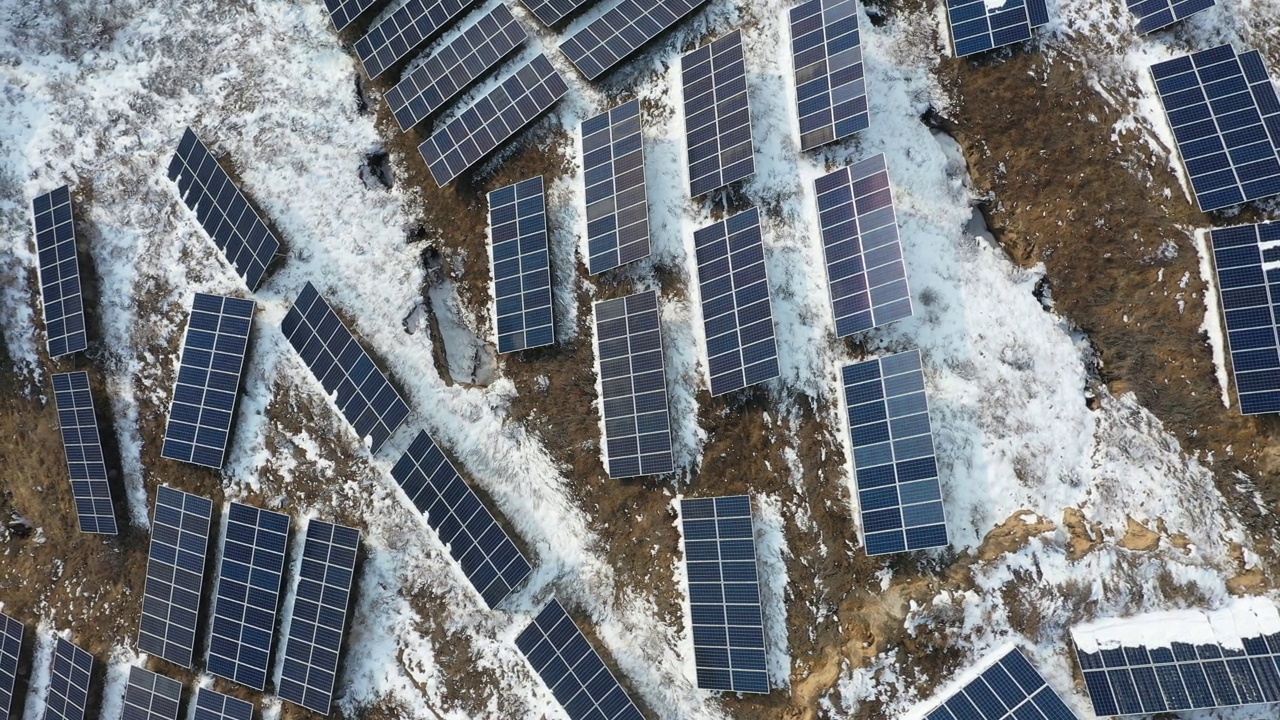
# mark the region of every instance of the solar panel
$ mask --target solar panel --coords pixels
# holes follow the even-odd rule
[[[713,396],[739,389],[779,376],[779,368],[758,210],[753,208],[694,232],[703,323],[706,337],[711,392]]]
[[[400,487],[419,510],[489,607],[494,608],[531,574],[531,566],[514,542],[428,434],[421,430],[390,473]]]
[[[124,698],[124,705],[121,720],[177,720],[181,698],[182,684],[176,681],[156,674],[136,666],[131,666]]]
[[[1214,0],[1127,0],[1128,9],[1137,17],[1137,33],[1145,34],[1168,26],[1211,7],[1215,4]]]
[[[768,694],[770,688],[766,670],[763,624],[750,500],[748,495],[715,498],[681,499],[681,518],[694,645],[697,686],[704,689]]]
[[[75,228],[69,188],[65,186],[34,198],[32,204],[38,261],[38,270],[48,352],[54,358],[85,350],[87,346],[87,337],[77,253]]]
[[[376,453],[409,414],[409,407],[332,308],[309,281],[285,317],[281,327],[285,336],[357,433],[360,438],[371,438],[371,450]]]
[[[21,713],[21,709],[13,707],[18,666],[25,629],[22,622],[0,612],[0,720],[17,719]]]
[[[554,344],[554,333],[545,201],[542,176],[538,176],[490,192],[488,196],[491,239],[490,251],[498,351],[505,353]]]
[[[287,515],[233,502],[230,506],[215,597],[209,655],[207,668],[209,672],[259,690],[264,690],[274,630],[290,520]]]
[[[582,122],[583,166],[585,182],[588,258],[588,267],[591,274],[599,273],[647,256],[651,253],[639,100],[632,100]]]
[[[487,14],[433,54],[426,62],[408,74],[386,94],[387,101],[402,130],[409,130],[448,103],[527,39],[527,34],[505,4],[498,4]]]
[[[752,136],[741,31],[736,30],[730,34],[683,56],[681,62],[691,196],[696,197],[751,176],[755,171]]]
[[[354,528],[312,520],[307,529],[293,612],[284,648],[284,662],[278,691],[279,697],[327,716],[331,706],[349,599],[353,583],[360,533]]]
[[[990,659],[987,667],[965,684],[955,689],[926,716],[924,720],[1078,720],[1076,716],[1016,647]]]
[[[671,472],[674,468],[665,377],[656,292],[646,291],[621,298],[595,302],[596,355],[602,392],[600,405],[603,416],[607,472],[612,479]]]
[[[845,365],[842,370],[864,543],[869,556],[948,545],[948,540],[938,478],[920,355],[916,350]]]
[[[244,366],[255,303],[248,300],[196,292],[182,348],[181,359],[161,453],[162,457],[220,469],[225,459],[238,393],[240,377]]]
[[[1280,294],[1280,222],[1215,229],[1211,231],[1219,296],[1226,325],[1228,342],[1241,413],[1247,415],[1280,412],[1280,343],[1277,338],[1276,309],[1273,304]]]
[[[1048,24],[1047,0],[1007,0],[998,4],[989,0],[947,0],[948,18],[953,40],[955,54],[962,57],[1032,39],[1032,28]]]
[[[196,215],[198,221],[217,246],[221,249],[251,291],[256,291],[262,282],[268,267],[280,248],[280,242],[234,182],[192,130],[188,127],[169,166],[168,178],[176,183],[181,199]]]
[[[790,10],[792,49],[801,150],[809,150],[852,135],[869,126],[869,117],[856,0],[810,0]]]
[[[619,4],[576,32],[560,45],[560,49],[588,80],[595,80],[696,9],[706,4],[708,0],[623,0]]]
[[[197,690],[195,711],[193,720],[252,720],[254,708],[252,703],[228,696],[208,688],[202,687]]]
[[[326,7],[336,30],[341,31],[379,0],[325,0]]]
[[[595,1],[593,0],[520,0],[540,22],[549,27],[554,26],[580,9]]]
[[[212,513],[212,502],[205,498],[161,485],[157,491],[137,647],[142,652],[160,657],[184,668],[192,667]]]
[[[409,0],[355,43],[355,50],[368,76],[372,79],[377,77],[404,58],[422,44],[436,35],[457,19],[479,0]]]
[[[558,601],[553,598],[517,638],[517,646],[565,710],[571,720],[643,720],[643,715]]]
[[[844,337],[911,316],[913,312],[885,156],[881,154],[818,178],[815,187],[829,292],[838,337]]]
[[[117,526],[91,391],[87,372],[79,371],[53,375],[53,384],[59,423],[80,532],[115,535]]]
[[[94,665],[94,657],[64,638],[58,637],[53,651],[48,689],[45,702],[44,720],[84,720],[88,701],[88,690]]]
[[[421,144],[419,150],[438,185],[442,187],[479,161],[546,111],[567,93],[567,86],[544,53],[540,54],[439,130]]]

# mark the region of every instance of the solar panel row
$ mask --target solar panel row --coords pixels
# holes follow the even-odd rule
[[[138,650],[165,659],[184,668],[192,667],[212,513],[212,501],[162,485],[157,490],[138,638]]]
[[[568,17],[595,0],[520,0],[540,22],[549,27],[555,26]]]
[[[45,700],[44,720],[84,720],[87,710],[89,686],[95,661],[92,655],[62,637],[58,637],[54,646],[47,694]]]
[[[549,253],[543,178],[538,176],[490,192],[488,196],[491,240],[490,252],[498,352],[505,353],[554,344],[554,334]]]
[[[1241,412],[1246,415],[1280,412],[1280,338],[1277,334],[1277,304],[1280,300],[1280,221],[1262,224],[1213,229],[1211,233],[1219,296],[1226,325],[1228,345]]]
[[[377,0],[325,0],[326,7],[336,30],[341,31],[377,2]]]
[[[585,189],[589,273],[596,274],[647,256],[651,253],[639,100],[632,100],[582,122],[583,166]]]
[[[1033,28],[1048,24],[1047,0],[1008,0],[997,5],[986,0],[947,0],[948,18],[952,34],[955,54],[962,57],[1031,39]]]
[[[125,692],[123,710],[121,720],[177,720],[181,698],[182,686],[179,682],[156,674],[137,666],[131,666]]]
[[[869,117],[856,0],[809,0],[790,10],[792,52],[800,131],[801,150],[808,150],[852,135],[869,126]]]
[[[54,358],[85,350],[88,346],[74,221],[69,188],[64,186],[32,199],[32,207],[38,259],[38,273],[49,355]]]
[[[13,705],[19,661],[25,629],[22,622],[0,612],[0,720],[17,719],[22,711]]]
[[[52,379],[60,429],[80,531],[86,533],[117,534],[117,526],[96,415],[87,372],[56,373]]]
[[[618,5],[576,32],[560,45],[560,49],[588,80],[595,80],[696,9],[706,4],[709,0],[622,0]]]
[[[1145,34],[1168,26],[1215,5],[1215,0],[1127,0],[1128,9],[1137,17],[1137,33]]]
[[[691,196],[697,197],[753,175],[755,171],[753,145],[741,31],[736,29],[730,34],[682,56],[681,64]]]
[[[377,78],[422,44],[436,35],[474,5],[479,0],[409,0],[355,43],[355,50],[369,78]]]
[[[1077,720],[1076,716],[1017,648],[1013,648],[996,660],[972,680],[958,689],[938,707],[928,714],[924,720]]]
[[[251,703],[225,695],[206,687],[202,687],[197,690],[195,710],[193,720],[252,720],[254,707]]]

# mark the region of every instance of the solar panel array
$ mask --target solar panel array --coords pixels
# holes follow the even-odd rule
[[[9,720],[20,716],[21,710],[13,706],[18,668],[25,628],[21,622],[0,612],[0,720]]]
[[[409,73],[386,94],[387,101],[402,130],[409,130],[441,108],[488,71],[527,39],[527,34],[505,4],[498,4],[487,14],[437,51],[424,63]]]
[[[844,337],[911,316],[913,312],[885,156],[881,154],[825,175],[815,180],[815,187],[829,292],[838,337]]]
[[[197,690],[195,710],[193,720],[252,720],[254,707],[251,703],[225,695],[206,687],[202,687]]]
[[[376,78],[422,44],[437,34],[453,22],[472,6],[476,4],[477,0],[409,0],[355,43],[355,50],[366,72],[371,79]]]
[[[428,434],[421,430],[390,473],[408,497],[421,512],[489,607],[495,607],[531,574],[531,566],[510,537]]]
[[[32,204],[38,261],[38,272],[46,331],[47,348],[51,358],[85,350],[88,346],[74,222],[69,188],[64,186],[33,199]]]
[[[1137,33],[1146,34],[1165,27],[1211,7],[1215,4],[1215,0],[1127,0],[1128,9],[1137,17]]]
[[[182,684],[139,667],[131,665],[124,697],[124,704],[121,720],[177,720],[182,690]]]
[[[377,2],[377,0],[325,0],[326,7],[336,30],[341,31]]]
[[[849,423],[862,528],[867,554],[874,555],[945,546],[948,542],[919,351],[915,350],[843,366],[842,376]]]
[[[443,187],[487,155],[547,110],[567,92],[567,86],[544,53],[540,54],[422,143],[419,150],[438,185]]]
[[[262,691],[265,686],[287,544],[289,516],[233,502],[230,506],[215,597],[209,655],[207,668],[211,673]]]
[[[496,333],[499,353],[505,353],[554,344],[554,335],[548,239],[543,178],[538,176],[490,192],[488,196],[491,239],[490,256],[494,289]]]
[[[247,300],[197,292],[193,301],[192,310],[182,348],[181,359],[161,453],[163,457],[214,468],[222,468],[229,440],[241,375],[244,366],[255,303]]]
[[[160,657],[184,668],[192,667],[212,513],[212,502],[205,498],[161,485],[157,491],[137,647],[142,652]]]
[[[521,0],[526,7],[540,22],[549,27],[554,26],[594,0]]]
[[[284,648],[284,661],[278,691],[280,697],[327,716],[332,702],[340,651],[354,576],[360,533],[354,528],[312,520],[307,529],[293,611]]]
[[[792,49],[801,149],[808,150],[852,135],[870,125],[856,0],[808,0],[790,10]]]
[[[1280,221],[1262,224],[1213,229],[1211,233],[1220,300],[1226,325],[1228,343],[1241,412],[1246,415],[1280,412],[1280,340],[1277,336],[1276,302],[1280,302]]]
[[[44,720],[85,720],[88,700],[88,690],[95,661],[92,655],[62,637],[58,637],[54,646],[47,694],[45,700]]]
[[[924,720],[1078,720],[1076,716],[1016,647],[1012,648],[970,681],[961,687],[926,716]]]
[[[585,184],[588,255],[588,269],[593,275],[648,256],[651,252],[641,127],[640,103],[638,99],[620,105],[586,120],[582,123],[583,165]]]
[[[1047,0],[1008,0],[997,6],[985,0],[947,0],[948,18],[952,34],[954,48],[956,56],[966,56],[1031,39],[1033,28],[1048,24]]]
[[[553,598],[516,640],[517,646],[565,710],[571,720],[643,720],[643,715],[558,601]]]
[[[192,130],[188,127],[168,168],[168,177],[177,184],[180,196],[215,243],[223,252],[250,289],[255,292],[261,284],[269,265],[280,249],[280,243],[234,182]]]
[[[681,62],[691,196],[696,197],[751,176],[755,171],[753,145],[741,31],[736,30],[728,35],[684,55]]]
[[[409,408],[396,390],[332,308],[309,281],[283,320],[282,329],[286,337],[330,397],[334,398],[338,408],[361,438],[371,437],[371,450],[376,453],[409,414]]]
[[[115,535],[117,526],[91,391],[87,372],[79,371],[53,375],[53,385],[59,423],[80,532]]]
[[[601,409],[603,414],[607,472],[612,479],[670,472],[674,469],[667,396],[656,292],[646,291],[621,298],[595,302],[596,353],[602,390]]]
[[[708,0],[622,0],[619,4],[572,35],[559,46],[561,50],[588,80],[595,80],[696,9],[706,4]]]
[[[1280,104],[1259,53],[1253,51],[1237,56],[1232,46],[1228,44],[1153,65],[1151,71],[1200,208],[1206,212],[1280,194]]]

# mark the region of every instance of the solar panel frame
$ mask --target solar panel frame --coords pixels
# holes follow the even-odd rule
[[[1235,388],[1241,414],[1250,415],[1280,412],[1280,340],[1275,302],[1280,296],[1280,222],[1212,229],[1210,233],[1217,283],[1218,297],[1226,330],[1225,334],[1235,381]]]
[[[640,103],[636,98],[585,120],[581,127],[585,192],[588,253],[587,266],[592,275],[650,256],[651,251]]]
[[[560,44],[560,49],[581,74],[591,81],[598,79],[618,64],[691,13],[706,4],[710,0],[622,0],[619,4],[576,32]]]
[[[546,207],[543,178],[539,175],[488,193],[490,231],[489,256],[491,269],[495,338],[499,353],[507,353],[555,344],[555,339]]]
[[[741,30],[736,30],[681,57],[681,69],[686,129],[686,145],[691,196],[695,198],[752,176],[755,172],[753,137]]]
[[[1079,720],[1076,716],[1018,648],[1014,647],[998,657],[992,656],[986,668],[953,692],[926,716],[923,720]]]
[[[189,668],[193,665],[213,508],[209,499],[162,485],[157,488],[137,644],[141,652],[160,657],[183,668]]]
[[[559,24],[567,18],[596,1],[597,0],[521,0],[521,2],[535,18],[544,25],[551,28]]]
[[[1029,40],[1033,37],[1033,29],[1048,23],[1047,4],[1045,0],[1008,0],[998,7],[989,7],[985,0],[947,0],[948,23],[952,36],[955,56],[962,57]]]
[[[1216,0],[1127,0],[1128,9],[1135,17],[1137,34],[1143,35],[1167,27],[1192,15],[1214,6]]]
[[[252,720],[254,708],[252,703],[229,696],[206,687],[202,687],[197,689],[193,720]]]
[[[22,710],[13,706],[13,701],[16,694],[16,686],[18,667],[26,627],[18,620],[0,612],[0,720],[17,720]]]
[[[355,51],[368,77],[375,79],[400,62],[421,45],[437,35],[475,5],[479,0],[409,0],[372,28],[354,44]]]
[[[176,681],[136,666],[131,666],[125,691],[121,720],[177,720],[181,700],[182,684]]]
[[[89,696],[88,689],[91,682],[95,660],[93,656],[66,639],[58,636],[53,650],[48,688],[45,704],[44,720],[85,720]]]
[[[95,407],[87,371],[55,374],[52,379],[61,437],[80,530],[86,533],[116,535],[118,529],[102,444],[98,428]]]
[[[325,0],[326,8],[336,31],[341,31],[353,22],[379,0]]]
[[[46,332],[46,346],[52,359],[87,349],[87,333],[77,249],[74,214],[68,185],[36,197],[32,201],[33,229],[36,241],[37,267]]]
[[[809,0],[790,9],[791,43],[801,150],[806,151],[853,135],[869,126],[869,113],[856,0]]]

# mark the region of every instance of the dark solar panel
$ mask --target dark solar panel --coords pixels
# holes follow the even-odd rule
[[[751,176],[755,171],[752,134],[745,71],[741,31],[736,30],[730,34],[683,56],[681,62],[691,196],[696,197]]]
[[[1034,28],[1048,23],[1047,0],[1006,0],[999,4],[986,0],[947,0],[948,18],[953,39],[954,51],[957,56],[966,56],[1031,39]]]
[[[326,7],[336,30],[341,31],[379,0],[325,0]]]
[[[639,100],[632,100],[582,122],[583,166],[585,181],[587,236],[589,254],[587,263],[590,273],[595,274],[648,256],[651,252]]]
[[[38,270],[48,352],[51,357],[58,357],[87,349],[87,339],[80,274],[78,263],[75,228],[69,188],[65,186],[34,198],[32,204],[38,261]]]
[[[192,667],[212,513],[212,501],[162,485],[157,490],[137,648],[142,652],[160,657],[184,668]]]
[[[124,705],[121,720],[177,720],[182,690],[182,684],[176,681],[156,674],[137,666],[131,666],[124,698]]]
[[[1127,0],[1128,9],[1134,14],[1137,21],[1137,33],[1144,34],[1166,27],[1191,15],[1210,8],[1215,4],[1214,0]]]
[[[706,4],[708,0],[623,0],[619,4],[576,32],[560,45],[561,50],[588,80],[597,79],[694,10]]]
[[[252,318],[255,308],[254,302],[237,298],[197,293],[194,298],[189,322],[183,344],[180,364],[161,453],[164,457],[214,468],[222,468],[229,440],[241,375],[245,361]]]
[[[862,528],[867,554],[875,555],[946,546],[948,541],[919,351],[910,351],[843,366],[842,375],[854,463]]]
[[[18,666],[25,629],[22,623],[0,612],[0,720],[16,720],[21,714],[21,709],[13,706]]]
[[[490,251],[498,351],[504,353],[555,344],[545,200],[542,176],[538,176],[490,192],[488,196],[491,239]]]
[[[409,0],[355,43],[355,50],[369,78],[376,78],[422,44],[436,35],[464,13],[479,0]]]
[[[92,655],[65,639],[58,637],[53,651],[48,689],[45,701],[44,720],[85,720],[88,700],[88,690],[95,661]]]
[[[972,680],[956,690],[935,709],[925,716],[925,720],[1078,720],[1076,716],[1017,648],[1013,648],[993,662]]]
[[[808,150],[852,135],[869,126],[869,117],[856,0],[808,0],[790,10],[792,52],[800,132],[801,150]]]
[[[674,468],[662,347],[656,293],[647,291],[620,298],[595,303],[596,354],[602,393],[600,405],[603,414],[607,471],[612,479],[671,472]]]
[[[53,375],[53,384],[60,430],[81,533],[117,534],[117,527],[102,446],[98,430],[93,399],[89,386],[88,374],[82,371]]]
[[[517,646],[565,710],[570,720],[643,720],[643,716],[614,676],[558,601],[553,599],[516,639]]]
[[[319,382],[361,439],[370,438],[372,451],[376,452],[409,414],[409,408],[387,378],[314,286],[309,281],[283,320],[282,329],[286,337]]]
[[[176,183],[181,198],[196,215],[201,225],[242,277],[250,290],[257,291],[269,265],[280,248],[280,243],[237,186],[191,129],[187,129],[169,166],[168,178]]]
[[[549,27],[554,26],[580,9],[590,4],[596,0],[520,0],[540,22]]]
[[[1280,221],[1262,224],[1213,229],[1211,233],[1220,298],[1241,412],[1246,415],[1280,412],[1280,340],[1277,335],[1276,304],[1280,299]]]
[[[442,187],[479,161],[546,111],[567,93],[567,86],[544,53],[540,54],[451,121],[421,144],[419,150],[438,185]]]
[[[404,492],[419,510],[489,607],[495,607],[531,574],[531,566],[510,537],[428,434],[421,431],[390,473]]]
[[[254,708],[252,703],[228,696],[203,686],[197,690],[195,710],[193,720],[252,720]]]

